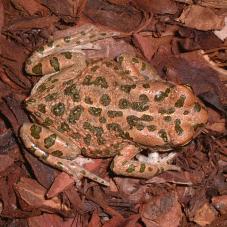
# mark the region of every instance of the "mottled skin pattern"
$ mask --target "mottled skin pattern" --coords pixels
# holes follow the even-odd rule
[[[207,121],[207,111],[189,87],[175,84],[161,80],[149,64],[138,58],[125,54],[118,57],[117,61],[109,60],[104,60],[87,65],[81,49],[96,48],[93,41],[116,35],[117,33],[104,33],[92,26],[85,25],[73,36],[58,40],[41,48],[32,55],[27,62],[26,67],[27,72],[31,74],[53,74],[44,77],[33,90],[31,95],[26,101],[26,108],[35,118],[38,124],[32,123],[25,123],[21,129],[21,137],[26,147],[42,160],[73,175],[75,178],[82,175],[108,186],[106,181],[87,171],[73,160],[79,153],[92,158],[107,157],[114,157],[111,167],[115,173],[128,176],[148,178],[167,170],[178,170],[176,166],[169,164],[165,161],[157,163],[142,163],[132,158],[139,153],[141,148],[151,148],[157,151],[171,150],[175,147],[184,145],[192,140],[201,128]],[[75,52],[69,52],[70,47]]]

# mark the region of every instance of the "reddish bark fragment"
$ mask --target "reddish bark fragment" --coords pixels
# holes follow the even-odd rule
[[[34,15],[39,13],[43,14],[47,14],[48,10],[44,7],[37,1],[33,0],[29,0],[29,4],[28,5],[27,0],[11,0],[11,1],[15,8],[26,13],[30,15]]]
[[[48,227],[52,226],[57,227],[76,227],[76,225],[73,225],[74,219],[72,218],[64,220],[63,218],[59,216],[54,214],[50,214],[44,213],[43,215],[31,217],[27,219],[29,227]]]
[[[219,16],[215,14],[214,10],[211,9],[206,7],[202,7],[198,5],[189,5],[188,7],[184,9],[183,13],[181,15],[177,20],[183,23],[185,26],[197,29],[206,31],[211,30],[222,29],[224,26],[224,16]]]
[[[211,224],[215,219],[218,213],[217,212],[212,206],[207,203],[204,204],[204,205],[199,208],[196,212],[194,217],[193,220],[195,222],[201,226],[205,226]]]
[[[58,174],[53,183],[48,191],[46,195],[47,195],[47,198],[51,198],[57,195],[61,192],[65,190],[69,187],[73,185],[74,183],[74,179],[64,172],[63,172],[59,174]]]
[[[70,212],[70,208],[66,206],[67,205],[61,203],[60,199],[57,197],[55,197],[51,199],[46,200],[45,197],[46,189],[44,188],[40,185],[34,180],[28,178],[24,178],[24,177],[19,180],[21,181],[16,184],[15,185],[15,189],[18,194],[19,197],[21,202],[20,202],[24,209],[29,210],[38,209],[44,211],[51,212],[66,213]]]
[[[180,223],[183,215],[181,209],[181,207],[179,203],[175,194],[173,193],[167,193],[156,197],[154,197],[149,201],[146,203],[142,205],[141,210],[140,210],[143,222],[148,226],[167,226],[176,227],[180,226]]]
[[[0,155],[0,173],[4,171],[14,163],[14,160],[7,155]]]
[[[212,198],[212,203],[215,208],[219,211],[222,213],[220,214],[227,214],[227,195],[223,195],[221,196],[217,196]]]
[[[149,11],[155,14],[174,14],[176,13],[178,8],[177,9],[176,3],[170,0],[135,0],[136,4],[140,7],[145,11]]]
[[[92,215],[91,219],[88,225],[88,227],[101,227],[102,225],[101,226],[101,221],[99,216],[97,210],[95,210]]]

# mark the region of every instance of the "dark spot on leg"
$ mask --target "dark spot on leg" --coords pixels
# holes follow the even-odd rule
[[[32,137],[36,139],[40,139],[40,134],[42,130],[42,127],[38,125],[33,124],[30,129],[31,135]]]
[[[57,137],[56,134],[53,134],[44,139],[44,142],[45,148],[49,149],[49,148],[55,144],[55,141]]]

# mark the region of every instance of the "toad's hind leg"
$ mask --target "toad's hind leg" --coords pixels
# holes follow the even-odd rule
[[[79,27],[73,35],[60,38],[41,47],[34,52],[27,60],[25,65],[25,69],[28,74],[35,75],[45,75],[58,72],[75,65],[77,70],[82,70],[86,66],[84,49],[100,49],[100,46],[94,43],[95,41],[119,35],[121,33],[117,32],[108,31],[106,32],[102,31],[97,27],[90,24],[86,24]]]
[[[180,171],[180,168],[174,165],[168,164],[169,159],[164,159],[155,163],[155,162],[150,163],[147,161],[146,163],[141,161],[133,160],[131,159],[139,153],[139,149],[133,145],[127,145],[120,153],[120,154],[115,157],[111,166],[113,171],[117,174],[127,176],[135,177],[144,178],[148,179],[165,171],[172,170]]]
[[[32,153],[36,156],[42,161],[54,167],[66,172],[74,177],[75,181],[77,181],[83,176],[88,178],[97,182],[108,186],[109,183],[96,175],[95,175],[88,171],[78,164],[76,158],[80,153],[80,149],[76,145],[66,142],[60,136],[53,132],[51,130],[37,124],[29,123],[25,123],[20,130],[20,136],[26,148]],[[67,160],[67,158],[74,159],[72,160]]]
[[[121,65],[126,74],[128,74],[130,78],[134,80],[134,81],[143,80],[158,80],[162,79],[160,77],[154,68],[146,61],[138,57],[134,56],[133,55],[124,53],[125,54],[121,54],[117,59],[117,60]]]

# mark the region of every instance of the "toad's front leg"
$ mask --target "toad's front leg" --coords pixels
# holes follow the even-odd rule
[[[180,171],[180,168],[174,165],[168,164],[169,159],[165,159],[165,157],[162,161],[152,162],[143,162],[131,159],[138,154],[140,152],[138,148],[133,145],[127,145],[120,153],[120,154],[115,157],[111,166],[113,171],[117,174],[121,175],[128,176],[143,178],[149,179],[150,178],[165,171],[172,170]]]
[[[49,129],[34,123],[25,123],[20,130],[20,135],[24,144],[28,150],[36,156],[42,161],[54,167],[66,172],[74,177],[75,181],[77,181],[83,176],[102,184],[108,186],[109,184],[108,182],[97,176],[88,171],[78,164],[76,158],[80,153],[80,149],[75,145],[67,142],[54,132]]]

